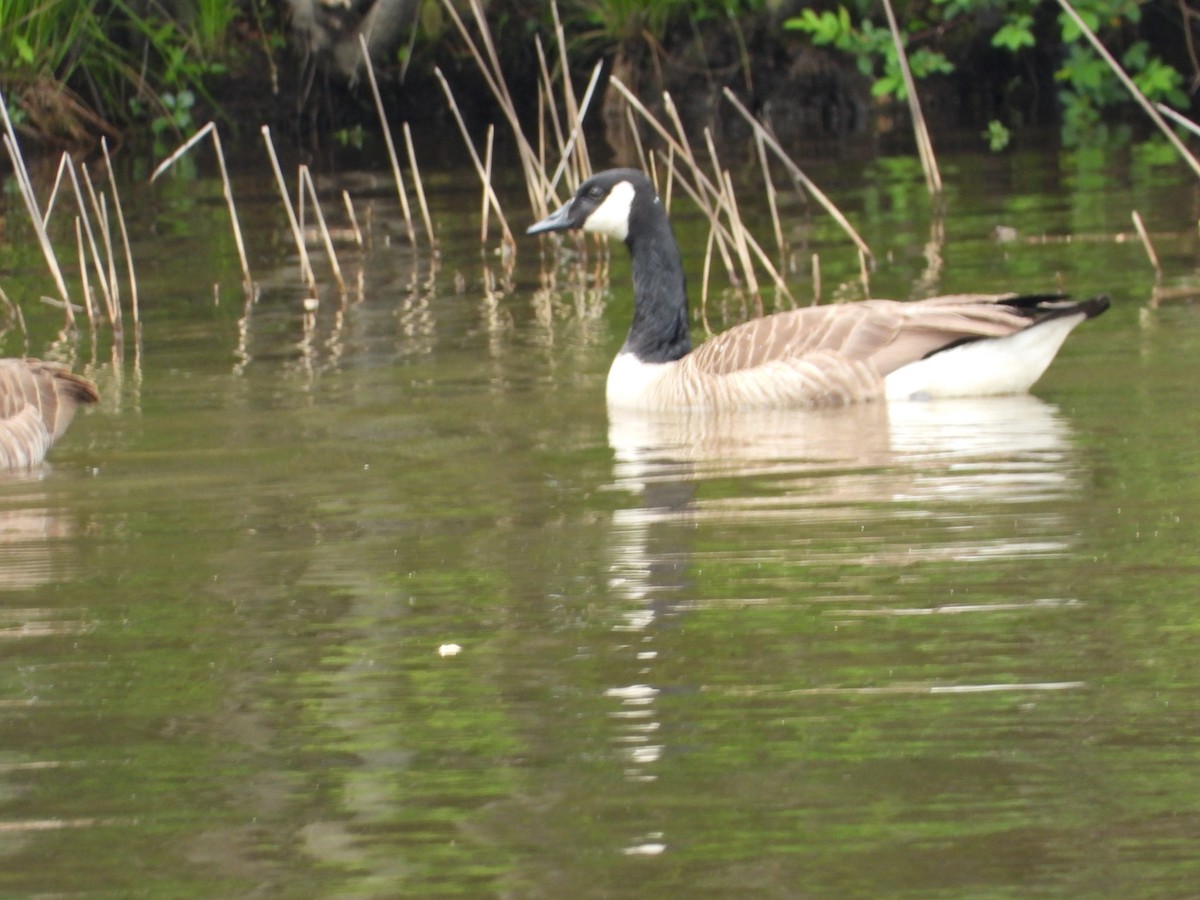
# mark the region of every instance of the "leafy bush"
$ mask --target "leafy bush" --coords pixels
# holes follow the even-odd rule
[[[226,31],[238,8],[231,0],[197,0],[185,20],[168,17],[160,3],[146,7],[154,12],[142,16],[125,0],[6,0],[0,4],[0,81],[15,120],[46,138],[65,143],[81,143],[97,130],[112,133],[120,126],[138,122],[152,124],[154,132],[191,128],[190,102],[197,95],[206,96],[205,79],[225,71],[220,56]]]
[[[990,35],[990,46],[1019,58],[1039,51],[1062,59],[1055,74],[1065,140],[1072,144],[1085,140],[1101,127],[1103,112],[1131,101],[1106,63],[1096,55],[1072,19],[1060,12],[1051,34],[1038,33],[1032,0],[916,0],[896,10],[910,66],[916,79],[955,72],[955,63],[940,46],[946,35],[964,33]],[[873,80],[872,93],[879,98],[905,98],[895,45],[886,24],[878,25],[871,17],[878,7],[869,0],[857,0],[834,10],[807,9],[784,22],[786,28],[807,34],[815,45],[832,47],[852,56],[863,73]],[[1184,74],[1153,51],[1149,43],[1138,35],[1144,7],[1136,0],[1079,0],[1073,7],[1116,55],[1147,98],[1180,107],[1188,107]],[[999,121],[988,127],[989,143],[994,147],[1007,143],[1007,131]],[[1191,22],[1180,22],[1180,35]],[[1044,46],[1047,39],[1055,42],[1053,47]]]

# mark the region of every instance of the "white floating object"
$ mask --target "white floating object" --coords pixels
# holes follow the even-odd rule
[[[462,651],[462,647],[455,643],[447,643],[439,646],[438,651],[439,656],[444,657],[456,656]]]
[[[608,697],[616,697],[625,701],[642,702],[649,702],[659,693],[658,689],[648,685],[636,684],[628,686],[605,689],[604,695]]]

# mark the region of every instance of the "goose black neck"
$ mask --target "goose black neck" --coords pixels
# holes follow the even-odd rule
[[[686,282],[679,247],[660,201],[655,200],[634,210],[626,240],[630,252],[634,291],[634,310],[632,324],[621,352],[632,352],[640,361],[659,363],[677,360],[690,352]]]

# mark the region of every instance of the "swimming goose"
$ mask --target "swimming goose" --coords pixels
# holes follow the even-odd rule
[[[33,359],[0,359],[0,469],[28,467],[40,463],[53,443],[66,431],[78,405],[96,402],[100,397],[91,381],[72,373],[65,365]]]
[[[569,203],[527,229],[528,235],[573,229],[602,234],[624,241],[630,251],[634,289],[634,311],[630,331],[608,374],[606,394],[609,406],[640,409],[823,407],[880,399],[922,399],[1024,393],[1043,374],[1073,327],[1109,308],[1105,295],[1075,303],[1060,295],[954,295],[907,302],[877,300],[809,307],[776,313],[735,326],[693,350],[689,336],[686,285],[679,247],[662,204],[646,174],[632,169],[612,169],[585,180]]]

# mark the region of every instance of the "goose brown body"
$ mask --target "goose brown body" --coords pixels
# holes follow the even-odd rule
[[[644,173],[623,169],[601,172],[582,184],[572,201],[529,229],[529,234],[578,228],[625,240],[631,254],[635,300],[631,330],[608,375],[607,398],[610,406],[650,409],[786,407],[826,407],[873,400],[972,396],[1026,392],[1043,373],[1074,326],[1108,309],[1107,296],[1075,303],[1060,295],[979,294],[946,296],[907,302],[878,300],[810,307],[773,314],[736,326],[692,350],[688,334],[686,285],[679,248],[662,205]]]
[[[904,370],[953,347],[966,347],[970,342],[1014,336],[1047,319],[1061,318],[1063,325],[1044,334],[1055,346],[1045,358],[1047,366],[1057,346],[1075,324],[1107,307],[1107,299],[1076,303],[1058,298],[1030,298],[1007,294],[947,296],[908,302],[881,300],[806,308],[770,315],[744,323],[717,335],[673,363],[640,365],[641,385],[631,396],[625,378],[634,361],[618,357],[609,384],[609,399],[617,405],[662,408],[828,407],[888,398],[952,396],[1025,392],[1043,372],[1045,365],[1010,371],[1010,377],[997,382],[994,388],[978,388],[967,378],[939,387],[928,385],[910,389],[888,390],[906,376]]]
[[[96,388],[90,381],[72,373],[65,365],[33,359],[0,359],[0,468],[19,468],[32,466],[41,462],[54,442],[63,435],[71,422],[78,406],[96,402],[99,398]]]

